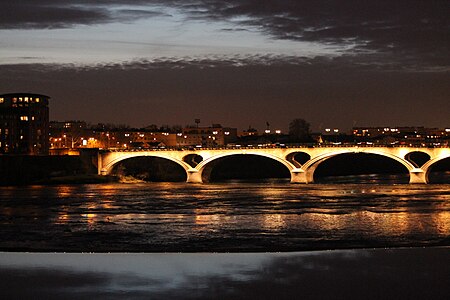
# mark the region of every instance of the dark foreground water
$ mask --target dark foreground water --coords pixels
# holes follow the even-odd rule
[[[415,185],[375,184],[327,184],[293,185],[283,181],[268,180],[262,183],[229,182],[220,184],[152,183],[9,187],[0,187],[0,250],[8,251],[105,252],[256,252],[289,251],[347,248],[425,246],[450,246],[450,184]]]
[[[410,249],[345,250],[284,253],[265,253],[139,254],[66,254],[28,253],[0,253],[0,298],[5,299],[187,299],[382,299],[447,299],[450,292],[450,248],[414,248]]]

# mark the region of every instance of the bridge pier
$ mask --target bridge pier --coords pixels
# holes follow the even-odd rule
[[[202,174],[196,169],[192,168],[192,169],[187,170],[187,178],[186,182],[189,183],[203,183],[202,178]]]
[[[410,173],[410,179],[409,183],[412,184],[427,184],[428,182],[426,174],[426,172],[420,168],[415,168],[411,170],[410,169],[409,175]]]
[[[294,168],[296,169],[291,170],[291,179],[290,183],[294,183],[303,184],[312,183],[312,180],[310,181],[305,171],[299,168]]]

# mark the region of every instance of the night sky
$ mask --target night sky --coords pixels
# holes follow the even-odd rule
[[[325,128],[349,129],[353,126],[407,126],[450,127],[450,1],[380,0],[291,0],[203,0],[63,0],[0,0],[0,93],[21,92],[41,93],[51,96],[50,115],[52,120],[83,120],[93,123],[119,123],[139,127],[151,124],[188,125],[200,117],[203,126],[214,123],[246,129],[250,125],[262,130],[268,121],[272,128],[286,130],[290,121],[295,118],[305,118],[315,131]]]

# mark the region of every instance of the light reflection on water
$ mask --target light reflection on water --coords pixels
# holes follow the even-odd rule
[[[294,251],[299,250],[365,247],[450,245],[450,184],[421,185],[365,184],[338,184],[292,185],[277,181],[261,183],[248,183],[236,182],[196,185],[181,183],[161,183],[37,186],[14,188],[0,188],[0,250],[54,251],[124,251],[128,252],[179,251]]]

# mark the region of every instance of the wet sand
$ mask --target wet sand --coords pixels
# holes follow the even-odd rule
[[[115,254],[14,253],[0,252],[0,299],[85,299],[93,297],[97,299],[447,299],[450,292],[450,247],[436,248],[368,249],[280,253],[191,253]]]

